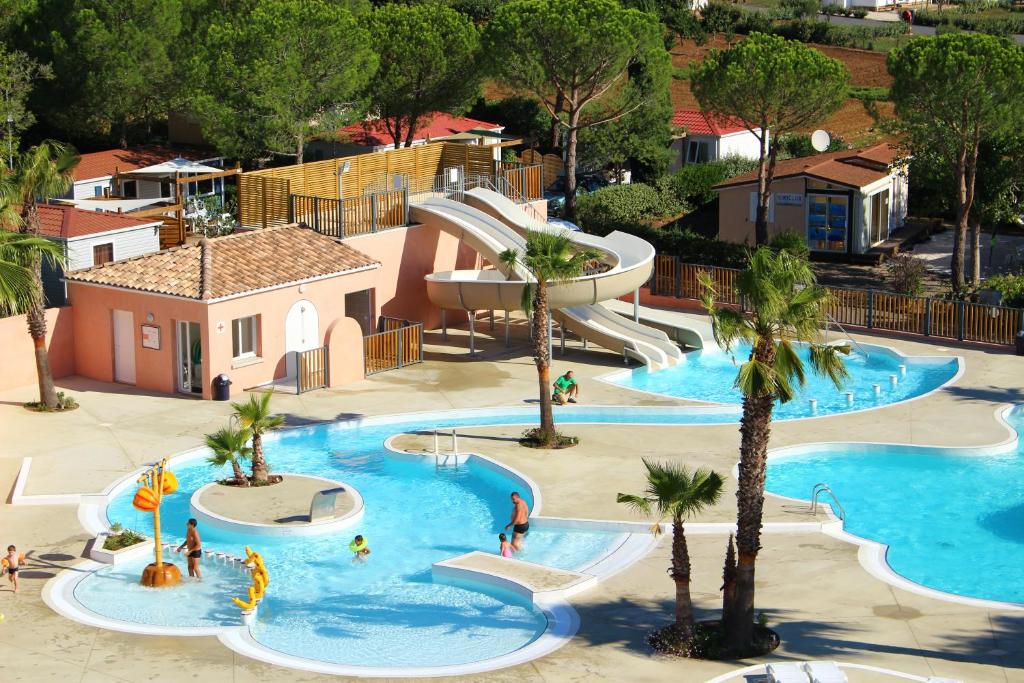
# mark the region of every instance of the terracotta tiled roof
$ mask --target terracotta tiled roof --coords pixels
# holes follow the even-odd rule
[[[380,266],[379,262],[334,238],[322,235],[309,229],[292,225],[234,234],[131,259],[106,264],[66,274],[68,280],[171,295],[200,300],[215,299],[373,266]]]
[[[698,135],[704,135],[721,136],[748,130],[742,121],[738,119],[710,114],[700,110],[690,109],[675,110],[672,120],[672,126],[685,129],[689,134]]]
[[[83,210],[68,206],[48,205],[38,205],[42,236],[68,239],[111,231],[162,223],[159,218],[136,218],[120,214]]]
[[[123,149],[114,149],[82,154],[78,165],[75,170],[75,181],[82,181],[90,179],[111,176],[116,172],[122,173],[162,163],[179,157],[195,161],[216,157],[214,152],[205,151],[174,149],[151,146]]]
[[[774,173],[774,179],[799,176],[806,176],[851,187],[863,187],[887,176],[891,171],[891,165],[899,156],[898,150],[888,143],[881,143],[861,150],[844,150],[778,161]],[[755,170],[726,180],[713,187],[720,189],[757,182],[757,171]]]
[[[482,121],[466,117],[455,117],[446,113],[438,112],[431,115],[421,123],[414,135],[414,141],[443,138],[477,129],[489,130],[502,129],[502,125]],[[393,145],[393,141],[380,119],[348,125],[340,129],[339,134],[348,139],[351,143],[366,146]]]

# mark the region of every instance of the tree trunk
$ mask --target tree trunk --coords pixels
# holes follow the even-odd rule
[[[549,136],[550,146],[552,150],[556,149],[560,147],[560,143],[561,123],[558,114],[562,112],[564,105],[564,95],[560,92],[557,93],[554,109],[556,115],[552,117]]]
[[[251,465],[253,481],[259,483],[266,483],[268,480],[268,469],[264,457],[262,445],[262,435],[253,431],[252,440],[252,448]]]
[[[45,306],[45,298],[42,282],[42,258],[38,254],[33,257],[29,267],[32,274],[31,297],[26,317],[29,333],[33,341],[40,403],[50,410],[57,409],[57,395],[46,349],[46,336],[47,328]],[[34,199],[30,198],[25,203],[22,210],[23,225],[22,231],[36,236],[40,236],[40,221],[37,207]]]
[[[959,297],[963,295],[965,280],[964,274],[965,256],[965,244],[967,236],[969,212],[966,172],[966,160],[967,152],[965,148],[960,151],[955,170],[958,195],[953,251],[951,259],[951,276],[953,292]]]
[[[534,357],[538,372],[540,407],[540,438],[544,441],[544,445],[549,446],[554,444],[554,428],[550,380],[550,359],[548,345],[548,317],[546,283],[539,277],[533,302],[534,350]]]
[[[239,486],[248,486],[249,482],[237,459],[238,458],[232,458],[231,462],[233,471],[233,475],[236,481]]]
[[[683,523],[681,519],[674,517],[673,522],[672,557],[670,574],[675,582],[676,591],[675,612],[675,624],[689,635],[692,631],[694,622],[690,592],[691,566]]]
[[[567,131],[566,152],[566,158],[564,163],[565,177],[565,207],[564,216],[567,221],[575,223],[576,219],[576,173],[578,124],[579,118],[579,110],[570,113],[569,126]]]
[[[404,144],[405,148],[411,147],[415,138],[415,134],[419,117],[413,117],[411,116],[407,123],[407,131]]]
[[[974,288],[979,287],[981,282],[981,249],[980,245],[981,227],[981,220],[979,216],[973,215],[970,221],[970,263],[971,283]]]
[[[302,164],[304,159],[304,137],[301,133],[296,136],[297,149],[296,150],[296,164]]]
[[[736,588],[736,562],[734,540],[733,534],[730,534],[727,547],[727,552],[723,568],[723,584],[721,589],[723,594],[722,598],[723,602],[723,615],[731,613],[735,602]]]
[[[771,430],[771,421],[774,404],[773,396],[744,397],[740,431],[741,435],[740,460],[738,468],[737,511],[737,530],[736,539],[738,554],[736,573],[736,594],[730,612],[723,615],[727,645],[733,654],[740,656],[749,651],[753,644],[755,584],[755,564],[760,545],[759,541],[762,522],[767,449]],[[760,338],[755,345],[753,353],[755,359],[771,368],[775,362],[775,347],[771,338]]]
[[[759,143],[758,186],[758,194],[755,218],[755,245],[762,245],[768,243],[768,210],[770,198],[770,171],[774,171],[774,154],[769,151],[768,136],[763,128]]]

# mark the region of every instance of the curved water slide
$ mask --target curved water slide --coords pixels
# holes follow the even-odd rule
[[[414,221],[434,226],[461,239],[495,266],[495,270],[464,270],[433,273],[425,277],[428,296],[434,304],[446,309],[481,310],[515,310],[520,308],[524,287],[533,280],[532,275],[520,266],[510,269],[500,262],[499,254],[508,249],[524,252],[526,245],[524,234],[531,229],[557,230],[535,220],[498,193],[478,189],[466,192],[466,204],[449,199],[431,198],[410,207],[410,216]],[[549,287],[548,294],[554,318],[566,328],[607,349],[635,359],[655,369],[677,363],[683,354],[664,332],[637,323],[606,309],[599,303],[634,291],[649,279],[653,267],[654,249],[649,243],[632,235],[616,232],[602,238],[580,233],[569,233],[574,243],[600,251],[604,270]],[[469,205],[469,201],[488,207],[487,211]]]

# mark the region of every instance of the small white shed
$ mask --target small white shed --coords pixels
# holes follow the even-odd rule
[[[675,110],[671,124],[679,132],[672,144],[673,155],[669,171],[677,171],[684,165],[690,163],[703,163],[731,156],[737,156],[750,159],[758,159],[760,144],[757,137],[739,120],[717,116],[695,109]]]

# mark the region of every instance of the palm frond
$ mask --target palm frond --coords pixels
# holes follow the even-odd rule
[[[775,373],[778,378],[782,378],[790,385],[795,384],[801,388],[805,385],[806,380],[803,362],[789,340],[782,339],[777,342],[775,350]]]
[[[752,397],[775,396],[777,385],[774,369],[767,364],[757,359],[751,358],[740,366],[735,382],[735,386],[745,397]]]
[[[841,388],[849,376],[849,372],[841,356],[849,355],[850,351],[849,345],[810,344],[809,361],[813,369],[819,374],[828,378],[837,388]]]

